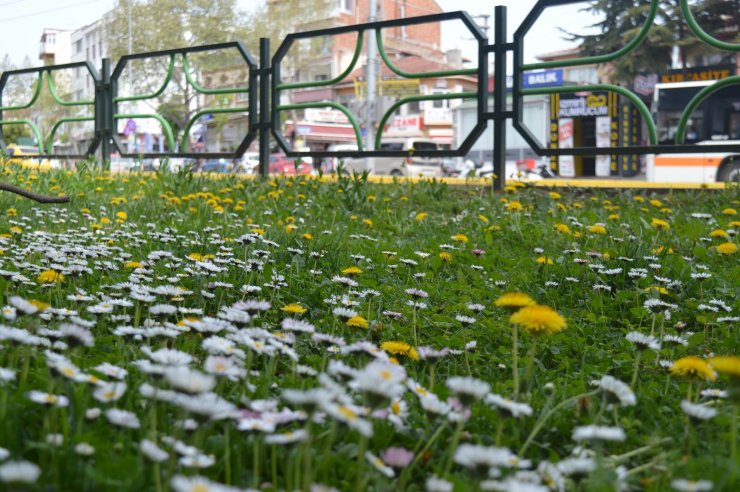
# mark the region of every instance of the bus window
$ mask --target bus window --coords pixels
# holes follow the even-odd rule
[[[740,112],[735,112],[730,114],[729,123],[729,135],[732,140],[740,140]]]

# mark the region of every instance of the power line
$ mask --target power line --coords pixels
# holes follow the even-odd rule
[[[15,0],[1,4],[0,3],[0,7],[4,7],[19,3],[25,0]]]
[[[26,18],[67,9],[74,7],[100,2],[102,0],[90,0],[88,1],[78,3],[46,10],[22,15],[10,18],[0,19],[0,23],[3,23]]]

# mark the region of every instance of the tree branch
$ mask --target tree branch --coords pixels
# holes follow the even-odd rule
[[[56,197],[39,194],[4,182],[0,182],[0,190],[9,191],[11,192],[33,200],[40,203],[65,203],[71,201],[69,196]]]

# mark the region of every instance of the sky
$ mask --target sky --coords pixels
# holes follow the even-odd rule
[[[38,56],[40,38],[44,28],[53,28],[74,30],[94,22],[115,5],[115,0],[0,0],[0,60],[8,53],[15,64],[20,64],[27,55],[34,66],[40,64]],[[567,29],[583,32],[582,25],[593,23],[593,19],[588,14],[578,13],[580,6],[557,7],[550,11],[537,22],[530,36],[525,39],[525,61],[534,61],[534,55],[560,50],[573,45],[561,39],[562,35],[556,28],[558,19],[568,19]],[[444,11],[467,10],[471,15],[490,14],[489,24],[493,24],[494,5],[507,6],[508,30],[510,37],[535,3],[535,0],[436,0]],[[460,23],[446,23],[452,27],[443,29],[443,49],[458,48],[473,54],[473,44],[462,29],[455,29]],[[240,5],[247,9],[258,4],[263,0],[239,0]],[[477,19],[481,24],[484,19]]]

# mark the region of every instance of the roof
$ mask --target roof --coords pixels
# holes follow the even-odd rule
[[[458,68],[442,63],[430,60],[417,56],[409,56],[396,60],[392,60],[395,67],[405,72],[416,73],[422,73],[436,71],[457,70]],[[348,81],[364,77],[365,68],[358,68],[351,72],[344,80]],[[398,77],[386,64],[381,64],[380,68],[381,72],[380,74],[381,78],[394,77]]]
[[[580,47],[575,47],[571,48],[542,54],[536,56],[537,59],[544,61],[563,59],[577,57],[581,55],[581,51]]]

